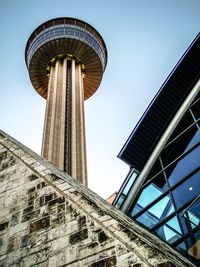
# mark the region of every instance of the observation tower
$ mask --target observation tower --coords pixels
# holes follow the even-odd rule
[[[66,172],[83,184],[87,186],[87,172],[86,151],[85,130],[84,107],[84,101],[94,94],[100,84],[107,61],[107,50],[104,41],[98,32],[90,25],[83,21],[72,18],[63,17],[50,20],[39,26],[31,35],[28,40],[25,51],[25,58],[31,82],[33,86],[40,95],[46,99],[46,109],[43,134],[42,151],[42,156],[51,162],[60,169]]]

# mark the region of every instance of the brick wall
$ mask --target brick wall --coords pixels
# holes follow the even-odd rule
[[[4,133],[0,131],[0,266],[18,266],[22,267],[35,266],[45,267],[49,266],[86,267],[108,267],[112,266],[125,267],[138,267],[153,266],[162,267],[185,266],[193,266],[189,261],[158,239],[133,222],[122,213],[111,206],[93,192],[81,185],[75,180],[66,174],[61,172],[45,160]]]

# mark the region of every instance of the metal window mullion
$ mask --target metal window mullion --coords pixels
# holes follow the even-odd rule
[[[179,213],[183,210],[184,210],[185,207],[189,204],[191,204],[192,200],[190,200],[181,207],[176,210],[168,216],[162,221],[161,221],[155,225],[151,228],[148,230],[153,231],[154,231],[160,227],[160,226],[164,225],[167,221],[172,219],[174,216],[174,215],[178,215],[178,213]]]
[[[196,120],[189,126],[179,134],[175,137],[175,138],[165,145],[163,149],[165,149],[167,147],[177,139],[183,134],[186,132],[193,126],[198,122],[200,121],[200,118]]]
[[[199,171],[200,171],[200,167],[197,168],[189,174],[184,177],[174,185],[164,192],[154,200],[145,207],[143,209],[133,216],[131,217],[135,220],[137,218],[150,208],[155,204],[158,202],[168,194],[175,189],[180,185],[183,183],[189,178],[195,174]],[[145,190],[145,189],[148,185],[146,186],[141,188],[141,190]],[[176,205],[174,206],[175,208],[176,210]],[[138,195],[140,196],[140,192]],[[173,203],[174,205],[174,202]],[[174,215],[174,212],[173,213]]]
[[[200,141],[198,142],[192,147],[180,155],[176,158],[170,163],[155,175],[145,183],[142,187],[146,186],[146,185],[151,183],[151,181],[159,175],[173,164],[182,159],[190,153],[200,145]]]

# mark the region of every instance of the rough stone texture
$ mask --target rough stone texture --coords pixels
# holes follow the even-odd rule
[[[157,267],[168,267],[195,266],[186,259],[157,238],[133,222],[121,212],[111,206],[107,202],[66,174],[62,172],[33,152],[4,133],[0,131],[0,251],[0,266],[13,266],[26,267],[31,266],[48,267],[108,267],[112,266],[121,267],[144,267],[148,266]]]

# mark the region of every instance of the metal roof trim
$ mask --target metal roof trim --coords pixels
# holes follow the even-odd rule
[[[150,113],[152,108],[159,100],[158,98],[164,90],[166,86],[176,74],[179,69],[184,61],[184,60],[188,54],[190,52],[197,41],[198,40],[200,40],[200,32],[195,38],[187,49],[182,56],[173,69],[170,73],[167,78],[162,85],[150,103],[140,119],[133,130],[125,143],[122,148],[117,157],[119,158],[126,163],[131,166],[134,167],[131,162],[127,159],[126,158],[125,153],[128,147],[130,142],[134,137],[134,136],[139,128],[141,127],[145,117],[146,117],[148,113]],[[157,136],[161,135],[160,134],[160,132],[158,132]],[[173,112],[174,111],[170,112],[173,113]]]

